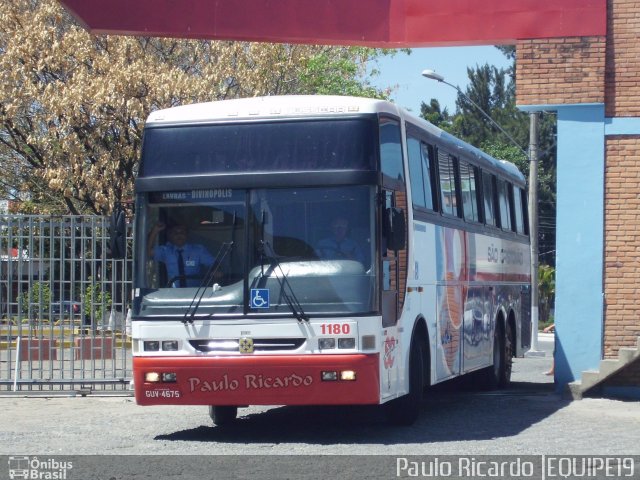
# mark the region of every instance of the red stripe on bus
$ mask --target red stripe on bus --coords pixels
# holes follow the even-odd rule
[[[255,356],[213,357],[133,357],[133,370],[136,402],[140,405],[309,405],[378,404],[380,400],[379,381],[379,355],[350,355]],[[321,381],[321,372],[352,370],[356,372],[356,381]],[[177,382],[145,383],[145,374],[150,372],[165,373],[176,373]]]
[[[471,276],[470,281],[477,281],[493,283],[498,282],[528,283],[531,281],[531,276],[528,274],[519,274],[497,273],[476,273],[475,275]]]

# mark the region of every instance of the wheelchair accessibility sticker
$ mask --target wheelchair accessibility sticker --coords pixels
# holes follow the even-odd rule
[[[269,293],[269,289],[251,289],[250,296],[250,308],[261,308],[266,309],[270,308]]]

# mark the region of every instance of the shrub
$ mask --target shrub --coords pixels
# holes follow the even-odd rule
[[[20,297],[21,299],[21,312],[28,315],[30,307],[33,318],[39,318],[39,315],[48,316],[50,312],[51,296],[51,289],[49,283],[40,282],[34,282],[31,286],[29,290],[22,293]]]
[[[87,319],[93,318],[99,321],[101,321],[105,312],[110,309],[112,302],[110,292],[103,290],[99,284],[91,284],[86,289],[84,297],[84,312]],[[95,317],[92,317],[92,313],[94,313]]]
[[[548,265],[540,265],[538,271],[539,319],[540,323],[547,325],[554,322],[551,316],[551,310],[553,309],[555,301],[555,269]]]

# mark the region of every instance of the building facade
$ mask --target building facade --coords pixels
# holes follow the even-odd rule
[[[520,40],[517,45],[517,103],[525,111],[553,111],[558,117],[556,296],[555,314],[557,333],[556,358],[556,379],[560,387],[584,377],[584,372],[602,370],[602,360],[614,360],[626,351],[640,348],[640,305],[636,300],[640,282],[640,42],[640,4],[635,0],[607,0],[607,35],[599,36]],[[633,395],[640,395],[640,362],[636,355],[627,355],[631,360],[618,373],[603,381],[603,385]]]

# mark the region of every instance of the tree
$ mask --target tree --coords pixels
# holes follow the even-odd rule
[[[421,103],[420,112],[420,116],[436,126],[448,131],[452,128],[451,118],[446,107],[442,111],[438,100],[433,98],[430,101],[429,106],[424,102]]]
[[[168,39],[116,36],[94,36],[76,24],[55,0],[0,0],[0,140],[3,171],[10,164],[16,171],[16,178],[6,191],[26,189],[32,192],[31,207],[52,211],[108,213],[116,202],[130,197],[139,159],[144,122],[151,111],[187,103],[263,95],[298,93],[334,93],[383,97],[384,93],[369,86],[365,65],[384,51],[360,48]]]

